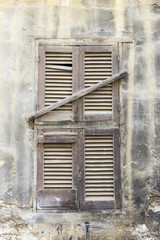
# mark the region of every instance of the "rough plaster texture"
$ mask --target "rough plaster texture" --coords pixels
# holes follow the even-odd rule
[[[1,82],[0,95],[0,186],[0,240],[30,240],[39,239],[44,240],[59,239],[68,240],[93,239],[97,240],[109,239],[113,240],[160,239],[160,157],[160,67],[160,0],[42,0],[0,0],[0,78]],[[129,69],[129,79],[120,83],[121,111],[120,127],[121,131],[121,163],[122,185],[122,209],[95,212],[37,213],[35,209],[36,187],[36,166],[34,128],[33,124],[25,122],[25,117],[36,109],[38,72],[37,65],[38,57],[37,52],[39,43],[55,45],[64,44],[105,44],[111,42],[119,43],[120,61],[120,70]],[[90,222],[89,234],[85,232],[85,220]]]

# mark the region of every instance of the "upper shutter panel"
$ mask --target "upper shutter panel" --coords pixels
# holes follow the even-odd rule
[[[81,70],[82,74],[81,80],[83,83],[83,88],[87,88],[112,76],[118,73],[118,61],[117,46],[84,46],[80,47],[80,58]],[[98,121],[118,119],[117,107],[118,99],[118,87],[117,83],[113,83],[99,89],[90,93],[84,97],[84,121]]]
[[[49,105],[67,97],[72,94],[72,52],[52,52],[47,51],[45,54],[45,106],[49,106]],[[65,112],[72,111],[72,105],[73,104],[69,103],[53,111],[58,111]]]
[[[112,76],[112,52],[85,52],[85,88],[104,80],[105,79]],[[97,113],[98,112],[106,113],[107,112],[112,112],[112,84],[111,84],[107,86],[99,89],[93,92],[87,96],[85,98],[85,111],[86,113],[93,112]]]
[[[38,99],[38,108],[39,110],[67,97],[72,95],[74,90],[74,81],[75,75],[74,77],[75,62],[76,64],[75,57],[75,52],[76,48],[71,46],[67,47],[62,46],[56,47],[47,47],[39,46],[39,54],[40,58],[39,65],[39,81],[38,90],[39,94]],[[72,103],[69,103],[53,111],[47,113],[38,118],[38,121],[65,121],[72,120],[73,118]]]

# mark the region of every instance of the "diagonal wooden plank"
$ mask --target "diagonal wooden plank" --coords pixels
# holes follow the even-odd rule
[[[73,101],[78,99],[98,89],[116,81],[127,76],[128,76],[128,72],[124,71],[111,77],[104,80],[85,89],[78,92],[57,102],[52,104],[49,106],[45,107],[40,110],[36,111],[35,113],[31,114],[26,118],[28,122],[29,121],[30,121],[45,114],[46,113],[66,104]]]

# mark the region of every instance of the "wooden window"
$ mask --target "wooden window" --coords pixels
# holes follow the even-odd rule
[[[118,72],[117,50],[117,46],[91,46],[69,47],[47,47],[41,46],[39,52],[40,57],[39,68],[39,80],[38,103],[38,109],[42,109],[42,108],[58,101],[59,100],[71,95],[98,82],[102,81],[108,77],[110,77]],[[99,89],[87,95],[86,97],[65,105],[40,117],[38,121],[61,121],[62,118],[65,121],[90,121],[113,120],[117,120],[119,115],[118,108],[118,82],[114,82],[114,83]]]
[[[44,122],[48,121],[48,125],[57,124],[57,127],[43,128],[38,129],[37,137],[37,154],[38,158],[37,177],[37,188],[38,192],[37,205],[37,209],[97,209],[120,208],[120,164],[119,131],[118,126],[119,116],[118,105],[119,101],[118,90],[118,82],[114,82],[72,102],[47,113],[38,118],[38,122]],[[112,76],[118,72],[117,46],[92,46],[48,47],[41,46],[39,50],[40,57],[39,68],[39,85],[38,110],[43,108],[62,99]],[[61,122],[62,128],[60,128],[58,122]]]

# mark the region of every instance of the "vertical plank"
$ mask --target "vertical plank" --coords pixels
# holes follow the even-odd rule
[[[38,191],[43,189],[44,187],[43,173],[44,163],[44,149],[43,144],[38,144],[37,149],[37,187]]]
[[[119,114],[120,116],[119,111],[120,111],[119,106],[120,108],[119,103],[119,82],[117,81],[118,82],[114,82],[112,86],[112,97],[113,103],[112,101],[113,107],[113,120],[115,121],[119,121]],[[112,76],[118,73],[119,69],[117,68],[119,68],[118,63],[119,65],[118,58],[118,48],[117,44],[115,45],[113,45],[112,56]]]
[[[79,176],[79,193],[80,209],[82,209],[84,204],[85,198],[85,139],[84,130],[80,130],[79,135],[79,139],[78,146],[79,152],[78,156],[79,160],[79,165],[80,169]]]
[[[38,73],[39,71],[38,78],[39,78],[38,81],[38,109],[40,109],[44,107],[45,105],[45,48],[44,46],[40,46],[39,49],[39,58]]]
[[[81,152],[81,148],[80,143],[81,145],[81,139],[79,131],[78,133],[78,137],[77,142],[72,144],[72,175],[73,183],[72,188],[77,191],[78,198],[78,200],[81,194],[80,195],[80,191],[81,187],[80,187],[81,171],[81,164],[80,166],[81,160],[81,155],[80,157]],[[78,208],[79,206],[79,200],[78,201]]]
[[[72,58],[73,56],[72,63],[72,70],[73,68],[72,73],[72,94],[77,93],[79,90],[79,64],[78,66],[79,61],[78,56],[79,58],[79,49],[78,47],[74,47],[73,49],[73,53]],[[79,100],[75,101],[72,102],[73,119],[74,121],[78,121],[79,119]]]
[[[74,87],[74,92],[72,93],[77,93],[79,91],[84,89],[84,53],[85,52],[81,51],[81,47],[77,47],[74,60],[76,62],[74,62],[76,69],[75,68],[75,73],[73,81]],[[73,117],[74,121],[83,121],[84,117],[84,99],[83,97],[73,102]]]
[[[113,134],[114,138],[113,142],[114,150],[114,168],[115,184],[115,208],[120,208],[121,206],[120,189],[121,191],[120,169],[120,145],[119,141],[120,133],[119,129],[114,129],[114,136]]]

